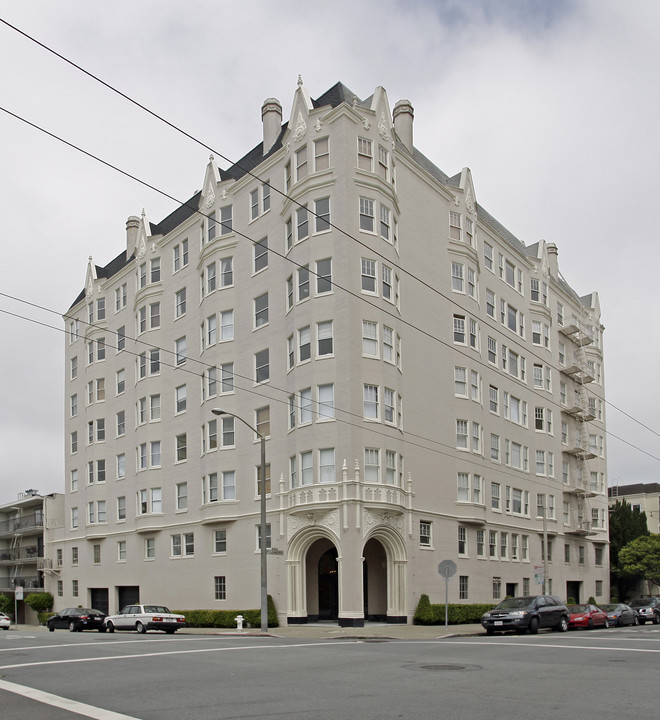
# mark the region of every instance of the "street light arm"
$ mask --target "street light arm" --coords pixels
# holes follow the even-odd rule
[[[225,415],[230,416],[240,421],[247,427],[252,431],[261,439],[266,439],[260,432],[241,417],[231,412],[218,408],[213,408],[211,411],[214,415],[221,416]]]

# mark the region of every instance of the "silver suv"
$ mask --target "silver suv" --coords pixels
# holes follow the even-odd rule
[[[640,624],[645,624],[646,620],[655,624],[660,623],[660,599],[653,597],[649,597],[647,598],[638,598],[631,601],[629,605],[634,611],[637,618]]]

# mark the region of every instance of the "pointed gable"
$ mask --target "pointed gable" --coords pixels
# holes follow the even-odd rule
[[[393,130],[392,115],[386,91],[383,87],[378,86],[371,97],[371,101],[370,108],[374,113],[376,120],[378,131],[383,141],[389,143],[393,141]]]
[[[200,210],[211,209],[215,203],[216,197],[216,189],[221,180],[220,171],[213,155],[210,155],[208,163],[206,167],[205,175],[199,203]]]
[[[88,298],[92,297],[97,286],[97,279],[98,281],[97,271],[91,255],[88,257],[88,263],[86,272],[85,287],[85,294]]]

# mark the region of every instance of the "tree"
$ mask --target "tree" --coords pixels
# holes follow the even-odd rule
[[[614,506],[609,510],[610,564],[611,586],[617,588],[617,597],[623,600],[627,595],[634,582],[633,578],[620,572],[619,555],[621,549],[636,538],[649,535],[646,516],[644,512],[640,512],[639,508],[633,509],[631,505],[624,500],[617,500]]]
[[[652,583],[660,586],[660,534],[652,534],[636,538],[619,551],[619,571],[623,576],[639,578],[647,581],[650,596]]]
[[[30,593],[25,598],[25,603],[37,613],[47,612],[53,607],[54,599],[51,593],[42,592],[40,593]]]
[[[14,607],[14,603],[12,597],[6,594],[0,594],[0,612],[4,612],[6,614],[13,614]]]

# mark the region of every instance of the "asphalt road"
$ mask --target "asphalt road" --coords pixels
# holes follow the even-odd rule
[[[436,640],[337,639],[316,641],[265,637],[242,637],[177,633],[174,637],[152,632],[145,635],[14,631],[0,633],[0,717],[4,720],[71,720],[82,716],[106,720],[209,720],[309,718],[316,720],[406,718],[467,718],[556,720],[570,717],[604,720],[652,716],[657,710],[656,680],[660,663],[660,627],[642,627],[519,636],[506,635],[445,638]]]

